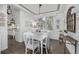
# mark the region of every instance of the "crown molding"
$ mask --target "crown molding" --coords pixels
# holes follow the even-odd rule
[[[20,6],[26,10],[27,10],[31,13],[35,15],[39,15],[40,14],[38,13],[36,13],[32,11],[26,7],[21,4],[18,5]],[[60,10],[60,4],[58,4],[57,9],[52,11],[45,12],[39,13],[41,14],[52,13],[50,12],[55,12]]]

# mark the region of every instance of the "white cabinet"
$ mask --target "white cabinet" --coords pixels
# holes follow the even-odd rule
[[[8,40],[7,33],[7,5],[5,4],[1,4],[0,7],[0,51],[4,50],[8,48],[8,41],[7,38]]]
[[[8,39],[7,35],[7,31],[6,30],[8,29],[0,27],[0,51],[4,50],[8,48],[8,40],[6,39]]]

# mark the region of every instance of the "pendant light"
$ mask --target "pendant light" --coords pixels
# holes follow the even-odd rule
[[[7,13],[8,15],[12,14],[12,11],[10,5],[8,5],[7,8]]]
[[[41,20],[40,13],[40,9],[42,5],[43,4],[39,4],[39,22]]]

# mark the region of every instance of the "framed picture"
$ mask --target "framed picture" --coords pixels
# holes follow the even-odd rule
[[[67,30],[71,32],[74,32],[75,34],[76,30],[76,13],[73,11],[72,13],[72,9],[74,9],[73,5],[72,7],[69,8],[67,14]]]

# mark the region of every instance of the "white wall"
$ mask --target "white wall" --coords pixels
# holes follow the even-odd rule
[[[7,9],[7,5],[5,4],[6,5],[2,4],[4,5],[0,5],[0,22],[2,19],[1,18],[5,19],[4,20],[4,26],[1,26],[0,24],[0,39],[1,43],[0,41],[1,48],[0,46],[0,51],[3,50],[7,49],[8,47],[7,34],[7,14],[6,13]],[[4,15],[4,16],[3,17],[3,15]]]
[[[13,11],[15,23],[17,28],[15,31],[15,40],[18,41],[19,41],[19,37],[20,33],[19,35],[20,29],[20,9],[16,10],[14,9]],[[17,8],[16,6],[15,8]]]
[[[62,13],[58,14],[52,18],[54,18],[53,22],[54,20],[54,27],[53,25],[54,29],[55,30],[63,30],[65,25],[64,22],[64,20],[63,15],[65,14]],[[57,22],[57,20],[59,20],[59,24]],[[57,28],[57,24],[58,26],[59,25],[59,28]],[[62,26],[62,24],[63,24],[63,25]]]
[[[16,41],[21,42],[23,41],[23,34],[25,31],[29,31],[30,25],[33,20],[33,16],[27,12],[26,12],[22,10],[20,10],[19,16],[19,20],[16,21],[19,22],[18,25],[18,29],[16,33]],[[27,24],[27,25],[26,26],[26,24]]]
[[[51,33],[50,32],[50,37],[51,39],[55,39],[58,40],[59,38],[59,32],[60,30],[64,30],[64,26],[65,26],[64,22],[63,13],[60,13],[54,16],[53,17],[53,21],[52,26],[53,24],[53,29]],[[57,25],[59,25],[59,28],[57,28]],[[59,20],[59,23],[56,22]]]

